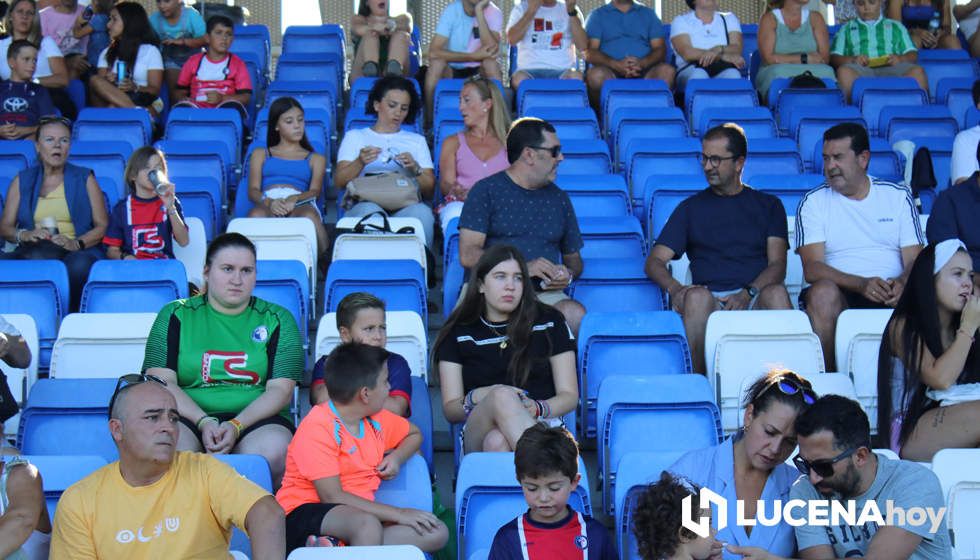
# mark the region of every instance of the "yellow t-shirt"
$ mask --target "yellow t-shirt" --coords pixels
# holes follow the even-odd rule
[[[268,493],[236,472],[233,468],[206,454],[178,451],[171,469],[160,480],[146,487],[134,487],[125,482],[120,473],[118,461],[101,468],[66,490],[59,501],[56,513],[50,551],[51,559],[155,560],[164,558],[228,560],[232,524],[244,530],[245,518],[250,508]]]
[[[57,222],[57,226],[60,234],[72,239],[76,236],[75,228],[71,218],[65,195],[64,183],[61,183],[58,187],[46,196],[39,196],[34,215],[35,227],[40,227],[41,220],[45,217],[51,216],[55,218]]]

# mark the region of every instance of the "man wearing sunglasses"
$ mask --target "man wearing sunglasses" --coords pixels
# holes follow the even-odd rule
[[[507,136],[506,149],[510,165],[507,169],[478,181],[468,195],[459,222],[459,248],[461,265],[468,269],[476,265],[486,247],[501,243],[513,245],[521,251],[527,263],[539,300],[557,308],[563,315],[575,335],[586,310],[580,303],[569,298],[564,292],[574,278],[581,275],[584,265],[579,252],[584,245],[570,197],[554,183],[558,165],[562,161],[561,146],[554,127],[541,119],[523,118],[514,122]]]
[[[716,310],[791,309],[792,305],[784,284],[788,245],[786,213],[780,200],[775,196],[755,190],[743,183],[741,177],[747,151],[747,142],[743,130],[733,122],[709,129],[703,136],[701,162],[708,188],[686,199],[676,208],[659,234],[646,262],[646,275],[669,294],[673,309],[682,314],[695,372],[705,372],[704,339],[708,316]],[[690,257],[693,283],[685,284],[675,280],[668,268],[668,263],[686,254]]]
[[[917,463],[890,459],[871,452],[869,420],[858,403],[842,396],[828,395],[819,399],[797,418],[795,425],[799,446],[799,454],[793,461],[803,476],[790,490],[790,499],[856,501],[856,512],[862,512],[866,501],[874,501],[883,514],[887,515],[886,505],[889,500],[906,511],[912,508],[932,508],[936,513],[946,505],[939,480],[931,470]],[[930,520],[921,525],[903,524],[880,526],[871,521],[859,526],[814,526],[806,524],[795,528],[800,557],[806,559],[847,558],[861,556],[865,558],[935,560],[951,558],[951,547],[945,516],[933,533]]]
[[[51,559],[107,559],[148,560],[162,558],[227,558],[232,525],[249,534],[253,558],[282,560],[285,556],[285,527],[283,510],[269,493],[236,473],[234,469],[208,454],[176,451],[179,415],[176,402],[163,380],[151,375],[129,374],[120,379],[110,401],[109,431],[119,450],[119,460],[96,471],[68,489],[61,497],[57,509],[51,546]]]

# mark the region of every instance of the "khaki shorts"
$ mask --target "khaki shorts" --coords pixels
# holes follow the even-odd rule
[[[565,300],[570,299],[570,297],[561,290],[554,290],[552,291],[547,291],[537,292],[537,299],[541,302],[553,306],[559,302]],[[454,309],[460,304],[467,290],[468,282],[463,284],[455,305]]]
[[[843,66],[854,71],[861,77],[900,77],[905,75],[919,65],[904,62],[898,64],[873,68],[851,63]]]

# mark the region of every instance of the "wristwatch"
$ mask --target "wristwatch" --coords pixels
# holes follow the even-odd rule
[[[758,289],[750,285],[746,285],[744,288],[750,297],[750,299],[753,299],[758,295],[759,291]]]
[[[567,15],[574,17],[577,16],[577,11],[576,9],[572,9],[572,10],[567,11]]]
[[[807,53],[803,53],[800,55],[801,63],[803,64],[807,64],[808,62],[808,55]]]

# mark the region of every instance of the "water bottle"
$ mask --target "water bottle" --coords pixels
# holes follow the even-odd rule
[[[149,170],[148,176],[147,174],[149,180],[153,186],[154,190],[158,196],[162,196],[166,193],[169,186],[169,180],[163,171],[158,169]]]
[[[934,11],[932,17],[929,22],[929,30],[933,35],[938,35],[941,24],[941,15],[939,11]]]
[[[126,76],[126,65],[125,61],[120,60],[116,60],[115,65],[116,81],[116,85],[120,84],[125,80]]]
[[[94,11],[92,7],[88,5],[85,9],[81,15],[82,20],[87,23],[91,20],[94,15]]]

